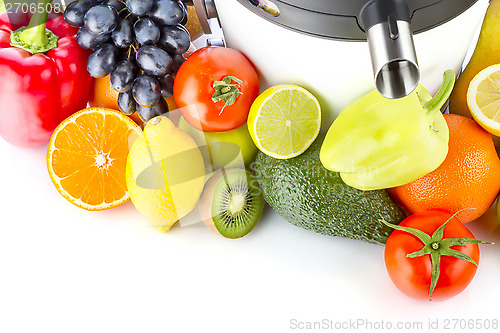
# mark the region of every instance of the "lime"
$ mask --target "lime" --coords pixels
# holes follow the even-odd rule
[[[467,96],[467,102],[472,115],[477,122],[486,130],[493,135],[500,136],[500,64],[496,64],[485,68],[474,77],[469,86]]]
[[[303,88],[295,85],[278,85],[267,89],[254,101],[251,107],[247,123],[250,134],[256,146],[265,154],[278,159],[288,159],[299,155],[306,151],[316,138],[320,130],[321,124],[321,109],[318,101],[310,92]]]

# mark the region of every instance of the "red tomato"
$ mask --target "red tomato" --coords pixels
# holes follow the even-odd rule
[[[259,79],[256,71],[247,58],[241,53],[233,49],[220,47],[205,47],[198,50],[188,57],[180,67],[175,77],[174,86],[174,99],[186,121],[195,128],[208,132],[221,132],[235,129],[246,123],[251,105],[259,93]]]
[[[450,218],[451,214],[435,210],[430,210],[411,215],[400,223],[398,227],[409,227],[423,231],[429,237],[427,249],[436,255],[440,251],[444,254],[440,256],[439,275],[435,288],[430,296],[432,269],[431,253],[412,258],[406,255],[422,250],[426,244],[421,240],[407,231],[395,230],[388,238],[385,248],[385,261],[387,270],[391,279],[398,289],[412,298],[421,299],[444,300],[459,294],[469,285],[477,270],[477,266],[470,262],[446,254],[442,251],[455,250],[470,257],[475,263],[479,264],[479,248],[477,242],[483,242],[475,240],[471,232],[457,218],[452,218],[444,228],[441,242],[438,237],[433,237],[433,233],[445,223]],[[472,244],[460,245],[454,245],[446,250],[450,238],[466,238],[465,242]],[[439,243],[438,249],[432,249],[432,244]]]

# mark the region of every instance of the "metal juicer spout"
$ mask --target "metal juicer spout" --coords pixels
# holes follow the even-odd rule
[[[360,14],[361,23],[365,29],[372,61],[376,89],[384,96],[391,99],[404,97],[412,92],[418,86],[420,75],[412,36],[408,6],[404,0],[371,0],[364,6]]]

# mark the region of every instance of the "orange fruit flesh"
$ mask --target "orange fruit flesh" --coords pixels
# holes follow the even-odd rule
[[[49,145],[47,156],[48,169],[52,180],[57,189],[64,197],[77,206],[89,210],[99,210],[111,208],[123,203],[129,199],[125,179],[125,169],[131,135],[139,133],[137,125],[124,115],[111,109],[92,108],[81,111],[68,118],[56,128]]]

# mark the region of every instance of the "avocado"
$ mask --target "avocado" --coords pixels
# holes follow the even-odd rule
[[[404,211],[392,201],[386,190],[362,191],[346,185],[342,180],[339,173],[330,171],[323,167],[320,161],[319,154],[324,137],[319,137],[306,152],[294,158],[284,160],[276,159],[259,152],[255,161],[252,165],[252,170],[261,187],[265,201],[286,220],[294,225],[326,235],[342,237],[378,244],[384,244],[392,230],[380,222],[381,218],[390,223],[397,224],[406,217]]]

